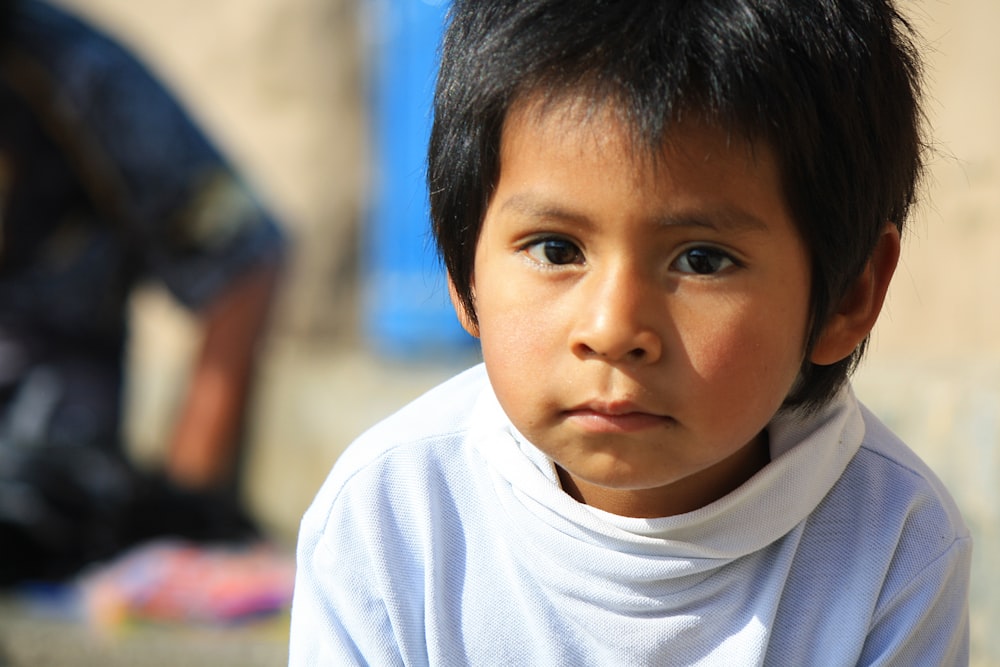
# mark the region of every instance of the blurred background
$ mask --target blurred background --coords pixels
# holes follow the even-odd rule
[[[369,425],[477,358],[445,306],[445,288],[428,249],[421,164],[429,77],[441,0],[59,0],[130,46],[174,91],[285,224],[294,248],[255,384],[249,430],[247,501],[260,521],[285,545],[293,545],[298,520],[342,448]],[[936,469],[957,498],[976,537],[973,594],[974,665],[1000,665],[1000,581],[993,564],[1000,561],[1000,173],[1000,40],[1000,4],[990,0],[914,0],[901,3],[926,42],[927,116],[934,148],[922,202],[905,241],[903,258],[867,361],[855,380],[859,396]],[[196,326],[152,285],[134,299],[127,430],[137,456],[152,463],[162,456],[165,432],[195,344]]]

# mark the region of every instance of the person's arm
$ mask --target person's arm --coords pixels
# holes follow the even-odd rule
[[[871,629],[858,665],[881,665],[955,667],[969,664],[969,608],[968,604],[971,539],[966,536],[954,542],[948,551],[917,573],[890,599],[880,605],[880,609]]]
[[[280,269],[276,261],[247,272],[208,304],[202,313],[203,339],[177,419],[167,455],[166,474],[175,484],[190,489],[204,490],[222,487],[232,478],[237,457],[238,439],[259,340],[266,324]]]
[[[389,503],[368,501],[376,495],[373,479],[380,475],[361,473],[356,492],[344,492],[341,485],[352,476],[353,470],[334,472],[303,517],[297,541],[295,585],[291,613],[288,663],[290,667],[310,667],[320,665],[375,665],[384,666],[429,664],[424,632],[421,564],[407,557],[411,552],[407,539],[393,530],[400,525]]]

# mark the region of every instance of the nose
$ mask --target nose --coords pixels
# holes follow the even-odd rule
[[[664,308],[663,302],[656,297],[661,291],[635,271],[625,267],[618,267],[601,274],[597,270],[585,279],[586,287],[581,290],[581,300],[576,321],[571,333],[570,344],[573,354],[580,358],[602,358],[610,362],[619,363],[623,362],[651,364],[659,360],[663,352],[663,339],[656,326],[658,311]]]

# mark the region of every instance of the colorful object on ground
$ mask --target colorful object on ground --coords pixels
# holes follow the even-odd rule
[[[159,540],[139,546],[106,565],[86,573],[80,580],[81,601],[86,618],[99,629],[111,630],[130,620],[214,623],[230,623],[287,610],[290,606],[294,577],[294,558],[265,543],[246,546],[207,546],[172,540]]]

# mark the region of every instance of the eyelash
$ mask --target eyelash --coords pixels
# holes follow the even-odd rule
[[[533,239],[521,248],[531,259],[540,264],[548,267],[557,266],[563,266],[575,263],[583,263],[583,254],[578,245],[574,242],[558,235]],[[572,260],[563,262],[555,261],[549,256],[548,251],[556,249],[556,243],[560,246],[559,250],[572,252],[574,256]],[[534,251],[540,251],[545,256],[538,256]]]
[[[556,267],[584,263],[583,253],[575,242],[559,235],[534,239],[522,246],[521,251],[526,253],[532,260],[545,267]],[[685,248],[671,264],[671,269],[676,270],[678,263],[686,263],[688,269],[680,272],[689,275],[713,275],[729,268],[741,265],[730,254],[716,247],[707,244]],[[571,252],[573,257],[567,261],[557,261],[551,256],[550,251]],[[699,268],[710,268],[706,271],[700,271]],[[710,261],[711,265],[706,267],[705,263]],[[542,257],[535,253],[542,252]]]
[[[712,275],[726,270],[731,267],[739,266],[738,262],[728,253],[718,248],[711,246],[695,246],[685,249],[671,264],[672,268],[679,262],[685,259],[691,271],[685,272],[694,275]],[[707,260],[716,262],[721,261],[728,264],[721,267],[716,267],[711,271],[702,272],[697,270],[692,264],[692,253],[697,253],[701,254],[701,258],[694,261],[701,262]]]

